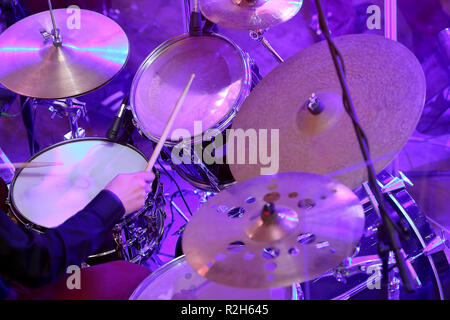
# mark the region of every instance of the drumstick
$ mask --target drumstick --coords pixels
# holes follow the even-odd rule
[[[159,140],[147,165],[145,171],[148,171],[152,169],[158,157],[165,142],[177,115],[183,103],[188,92],[195,77],[195,74],[192,74],[189,80],[174,109]]]
[[[0,164],[0,169],[9,168],[12,166],[16,169],[27,168],[38,168],[42,167],[59,166],[63,165],[62,163],[50,162],[34,162],[29,163],[4,163]]]

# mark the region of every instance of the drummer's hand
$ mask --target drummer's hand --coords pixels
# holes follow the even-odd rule
[[[104,188],[114,193],[121,201],[127,214],[137,211],[143,207],[147,195],[151,190],[151,184],[155,177],[154,172],[141,172],[133,174],[119,174]]]

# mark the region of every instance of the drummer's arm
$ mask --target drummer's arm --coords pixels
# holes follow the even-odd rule
[[[61,225],[42,234],[24,228],[12,222],[6,214],[0,212],[0,274],[29,287],[38,287],[56,281],[65,274],[68,266],[73,265],[79,265],[90,255],[96,252],[114,226],[124,215],[125,209],[118,197],[111,191],[103,190],[81,211]]]

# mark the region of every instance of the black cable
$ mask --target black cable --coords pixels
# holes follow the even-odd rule
[[[402,231],[392,220],[386,209],[383,197],[377,183],[375,172],[369,150],[369,145],[368,140],[359,122],[345,77],[345,70],[342,56],[332,40],[331,36],[321,4],[319,0],[315,0],[316,6],[318,10],[319,18],[319,25],[328,44],[343,92],[343,100],[345,108],[352,120],[353,124],[363,156],[367,164],[368,180],[370,186],[378,203],[379,207],[374,206],[374,209],[382,219],[382,225],[380,229],[379,235],[384,241],[390,245],[391,250],[393,250],[396,258],[396,263],[399,269],[402,281],[408,291],[414,291],[411,278],[403,258],[400,251],[400,247],[398,235],[404,235]],[[387,282],[387,276],[388,268],[383,267],[383,280]],[[385,251],[382,257],[384,267],[387,253]]]
[[[376,181],[375,169],[373,167],[373,163],[370,154],[370,147],[368,139],[362,127],[356,114],[355,108],[348,89],[345,79],[338,73],[339,79],[343,88],[343,102],[345,110],[350,117],[352,121],[357,134],[361,138],[359,141],[360,147],[365,161],[366,161],[368,169],[368,180],[374,190],[376,198],[381,206],[385,206],[380,190]],[[336,68],[342,68],[344,75],[346,74],[346,70],[344,60],[342,55],[332,40],[323,12],[319,12],[319,24],[322,30],[323,35],[328,43]],[[387,217],[393,225],[396,230],[399,234],[403,235],[403,231],[393,222],[392,218],[388,215]],[[386,208],[383,209],[387,212]]]
[[[176,181],[172,176],[161,163],[159,159],[158,158],[157,162],[162,168],[164,171],[174,183],[176,186],[185,205],[187,209],[191,216],[193,215],[188,204],[187,203],[182,192],[182,190]]]

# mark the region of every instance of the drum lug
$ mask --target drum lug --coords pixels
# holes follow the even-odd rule
[[[443,235],[443,237],[436,236],[423,250],[423,254],[426,256],[430,256],[438,252],[443,251],[447,248],[450,248],[450,244],[449,240],[445,239],[445,235]]]
[[[390,193],[394,192],[398,190],[404,189],[406,188],[404,180],[396,177],[394,179],[389,182],[389,183],[382,187],[382,193]]]
[[[413,182],[401,171],[399,171],[400,179],[405,182],[410,186],[414,186]]]

